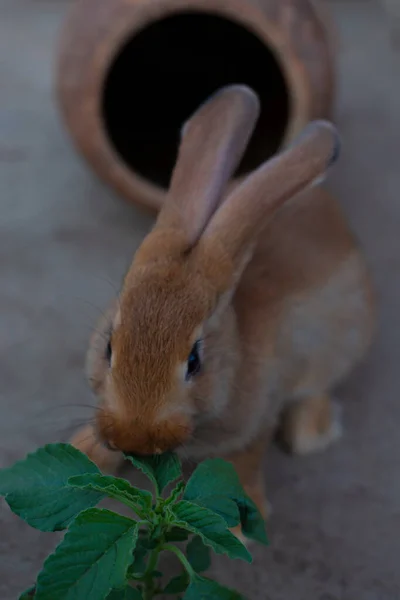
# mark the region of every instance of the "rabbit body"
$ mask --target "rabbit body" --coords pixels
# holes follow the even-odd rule
[[[221,355],[218,350],[226,345],[227,332],[230,328],[230,346],[238,353],[230,359],[236,366],[226,365],[229,374],[222,385],[223,364],[218,366],[213,389],[229,389],[229,400],[214,400],[213,406],[225,406],[196,430],[196,439],[184,450],[199,460],[210,454],[225,455],[245,447],[261,434],[274,433],[285,408],[293,406],[293,413],[299,412],[297,404],[319,399],[316,408],[311,401],[310,423],[298,423],[299,430],[287,431],[287,442],[295,452],[319,449],[339,432],[338,414],[329,404],[328,394],[347,374],[364,354],[370,343],[373,326],[373,295],[365,262],[335,200],[321,188],[314,188],[300,195],[284,207],[262,233],[252,259],[244,273],[232,302],[232,312],[225,316],[227,322],[220,331],[221,340],[213,341],[213,346],[218,349],[214,361],[226,361],[226,353]],[[314,430],[312,419],[316,419]]]
[[[146,454],[174,448],[185,458],[198,460],[217,455],[233,462],[246,490],[266,516],[266,504],[262,466],[265,450],[279,426],[284,440],[293,452],[302,453],[321,450],[340,435],[338,413],[330,399],[331,391],[366,353],[373,331],[373,296],[366,263],[336,201],[319,186],[309,186],[324,170],[334,152],[334,132],[325,124],[316,125],[297,147],[274,160],[225,198],[221,192],[244,149],[259,111],[254,93],[240,86],[232,86],[201,107],[184,129],[181,153],[171,185],[171,197],[153,229],[137,252],[119,298],[103,317],[92,339],[88,355],[88,373],[93,389],[100,399],[97,428],[81,430],[71,441],[106,470],[113,470],[121,459],[116,449]],[[193,164],[203,143],[205,151],[195,168]],[[189,182],[196,191],[195,201],[188,189]],[[189,372],[194,360],[200,371]],[[112,335],[112,353],[107,341]],[[108,448],[98,442],[104,440]]]

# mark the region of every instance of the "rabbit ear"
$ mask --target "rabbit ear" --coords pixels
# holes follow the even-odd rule
[[[186,123],[182,129],[182,137],[177,160],[166,201],[159,215],[157,226],[180,229],[187,239],[189,247],[195,244],[221,200],[227,182],[235,170],[246,148],[259,114],[259,103],[257,95],[248,87],[240,85],[232,85],[221,89],[202,105]]]
[[[325,121],[316,121],[309,124],[290,148],[265,163],[254,172],[225,199],[211,220],[202,237],[201,247],[212,254],[218,246],[233,262],[234,269],[242,270],[251,255],[251,250],[268,221],[279,207],[302,190],[316,182],[337,159],[340,151],[340,140],[334,125]]]

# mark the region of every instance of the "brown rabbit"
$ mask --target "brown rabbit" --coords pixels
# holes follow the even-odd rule
[[[251,89],[240,85],[224,88],[202,105],[183,128],[181,145],[168,196],[154,227],[136,253],[118,298],[100,323],[88,353],[89,378],[100,401],[95,427],[82,430],[71,441],[107,471],[117,466],[123,451],[147,454],[174,449],[195,460],[218,455],[234,463],[245,489],[266,516],[266,505],[262,468],[264,452],[281,421],[284,440],[296,454],[323,449],[340,435],[340,423],[330,397],[331,388],[345,376],[366,351],[372,335],[373,303],[367,268],[336,202],[316,183],[338,156],[338,136],[332,124],[321,121],[311,123],[292,147],[274,157],[226,193],[228,181],[242,157],[259,114],[259,101]]]

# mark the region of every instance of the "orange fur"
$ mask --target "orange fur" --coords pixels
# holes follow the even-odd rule
[[[195,459],[218,455],[233,461],[249,494],[263,511],[265,503],[261,472],[263,451],[283,411],[296,402],[309,403],[306,425],[303,411],[292,412],[290,434],[293,442],[306,432],[310,448],[317,448],[320,429],[311,425],[317,422],[321,404],[308,399],[327,396],[330,389],[349,372],[367,349],[372,335],[373,307],[371,288],[366,265],[335,201],[313,182],[326,170],[337,150],[337,135],[332,125],[318,121],[308,127],[296,144],[261,167],[226,195],[222,193],[247,143],[258,114],[258,102],[253,92],[242,86],[231,86],[219,92],[197,111],[185,127],[180,152],[169,195],[155,225],[136,254],[124,282],[120,296],[100,325],[101,333],[93,337],[88,356],[89,377],[100,402],[94,436],[121,450],[146,454],[174,448]],[[186,361],[197,337],[202,337],[202,371],[188,382],[185,377]],[[108,366],[102,333],[111,338],[112,360]],[[324,434],[330,428],[329,400],[325,400]]]

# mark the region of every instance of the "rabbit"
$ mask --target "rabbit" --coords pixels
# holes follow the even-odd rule
[[[236,183],[231,179],[248,144],[260,112],[259,96],[250,88],[239,84],[221,88],[198,108],[182,128],[180,146],[167,197],[153,227],[136,252],[119,294],[102,318],[90,343],[87,358],[88,378],[100,404],[93,423],[76,433],[71,442],[107,472],[116,471],[124,453],[155,454],[171,450],[194,462],[217,456],[233,463],[246,492],[266,519],[269,514],[264,482],[263,466],[265,451],[278,432],[292,453],[301,455],[322,450],[341,436],[340,413],[332,399],[332,389],[361,361],[370,346],[374,329],[374,298],[369,269],[336,201],[321,186],[321,180],[339,156],[339,136],[333,124],[324,120],[310,123],[293,143]]]

